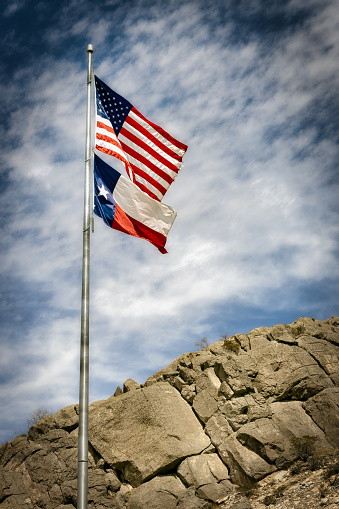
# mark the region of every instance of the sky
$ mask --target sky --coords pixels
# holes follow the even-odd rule
[[[146,116],[188,146],[182,169],[162,201],[178,213],[166,243],[168,254],[163,255],[149,243],[110,229],[97,217],[91,240],[90,332],[90,402],[109,397],[129,377],[141,383],[183,353],[198,349],[195,343],[206,337],[209,343],[262,326],[293,323],[300,316],[324,320],[339,314],[338,232],[339,9],[336,0],[153,0],[40,1],[10,0],[1,6],[0,116],[0,194],[1,220],[0,253],[0,444],[27,430],[27,421],[37,408],[46,408],[51,414],[79,400],[79,375],[81,283],[87,64],[87,44],[93,44],[93,72]],[[125,170],[116,159],[113,166],[124,175]]]

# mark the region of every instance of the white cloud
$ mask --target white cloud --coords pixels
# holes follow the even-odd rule
[[[152,245],[113,231],[96,219],[91,251],[91,398],[105,397],[130,376],[141,381],[185,350],[194,349],[194,339],[215,333],[215,312],[239,304],[287,310],[297,299],[293,290],[304,282],[310,285],[337,275],[338,225],[336,207],[337,187],[328,185],[335,173],[338,150],[331,130],[322,133],[318,123],[326,114],[323,101],[338,88],[336,19],[331,2],[326,4],[318,18],[309,18],[305,29],[287,31],[268,48],[258,32],[235,44],[231,11],[224,25],[208,21],[217,15],[219,4],[206,14],[198,1],[179,5],[156,3],[148,10],[136,2],[134,11],[116,5],[115,16],[105,15],[97,8],[90,17],[81,9],[76,17],[66,5],[57,24],[43,34],[45,41],[82,39],[87,30],[98,33],[94,55],[95,72],[113,88],[127,97],[143,114],[189,145],[181,172],[163,201],[179,212],[168,240],[169,255],[161,256]],[[53,408],[71,403],[77,392],[77,360],[79,343],[82,222],[85,127],[86,53],[84,44],[83,65],[50,56],[42,57],[34,74],[27,67],[20,70],[2,94],[10,111],[1,134],[5,141],[15,140],[15,148],[1,154],[2,166],[10,170],[9,185],[1,197],[6,219],[2,237],[3,262],[0,271],[3,276],[12,274],[25,285],[31,286],[44,301],[25,331],[25,341],[20,341],[20,353],[5,343],[3,359],[26,366],[19,377],[5,385],[8,397],[29,401],[35,408],[46,398]],[[17,109],[10,99],[18,94],[23,77],[25,85],[25,101]],[[298,302],[299,307],[324,313],[323,308]],[[290,2],[290,12],[303,6],[303,2]]]
[[[26,1],[25,0],[17,1],[19,0],[15,0],[8,3],[3,13],[5,17],[9,17],[16,13],[19,10],[23,8],[26,3]]]

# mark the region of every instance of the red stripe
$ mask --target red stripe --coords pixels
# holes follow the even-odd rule
[[[120,142],[115,139],[113,139],[109,136],[98,133],[96,135],[96,139],[99,140],[105,141],[121,149],[121,145]]]
[[[154,187],[164,195],[166,193],[167,189],[164,187],[157,181],[148,174],[148,173],[132,164],[130,164],[130,165],[136,174],[148,181]]]
[[[96,149],[111,156],[118,158],[120,160],[125,164],[126,164],[126,158],[124,158],[119,154],[116,151],[102,147],[98,145],[96,145]]]
[[[132,157],[136,159],[144,165],[146,166],[152,171],[158,175],[170,184],[172,183],[174,179],[173,179],[169,175],[152,163],[138,152],[132,149],[128,146],[121,142],[121,145],[125,153],[129,154]]]
[[[182,160],[182,156],[181,156],[165,145],[162,142],[149,132],[135,120],[131,118],[128,116],[125,121],[124,124],[125,126],[126,124],[130,125],[143,135],[148,138],[151,142],[159,147],[162,151],[166,153],[171,157],[180,161]]]
[[[160,200],[159,197],[152,193],[148,187],[147,187],[142,183],[134,180],[134,182],[139,188],[141,190],[155,200],[159,202],[160,202],[162,198]],[[133,175],[134,177],[135,180],[135,175]]]
[[[176,146],[180,149],[184,150],[185,153],[188,147],[188,146],[180,142],[174,138],[168,133],[165,131],[159,126],[147,120],[134,106],[131,111],[137,115],[141,118],[156,130],[166,139]]]
[[[110,132],[115,133],[114,129],[106,124],[102,122],[98,121],[97,122],[97,127],[103,128],[104,129]]]
[[[177,173],[178,172],[178,168],[164,157],[162,156],[144,142],[132,134],[127,130],[123,126],[119,133],[118,139],[122,142],[119,137],[120,133],[122,135],[134,143],[144,151],[149,154],[154,158],[167,167],[173,171]]]
[[[165,250],[166,237],[162,234],[153,230],[145,225],[127,215],[120,206],[116,202],[116,207],[114,219],[112,224],[112,228],[123,232],[133,236],[147,240],[157,247],[160,252],[164,254],[168,252]]]

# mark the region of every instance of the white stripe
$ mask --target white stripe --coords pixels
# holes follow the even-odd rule
[[[167,190],[171,183],[169,183],[160,176],[141,163],[136,159],[129,155],[127,155],[129,162],[141,170],[142,170],[155,180]]]
[[[99,122],[103,123],[112,129],[113,129],[113,127],[109,119],[106,118],[101,116],[98,113],[96,117],[97,122]]]
[[[119,138],[123,143],[142,156],[147,160],[152,163],[157,167],[162,170],[166,173],[173,179],[177,176],[176,172],[170,169],[162,163],[161,163],[147,152],[143,150],[137,145],[133,143],[128,139],[120,133]],[[178,163],[180,164],[179,168],[181,167],[182,163]],[[128,156],[129,158],[129,154],[125,154]]]
[[[165,138],[154,128],[143,119],[136,114],[135,112],[131,111],[130,112],[128,116],[129,116],[135,120],[151,134],[155,137],[174,152],[182,157],[185,153],[185,151],[184,150],[179,148],[171,142]]]
[[[139,139],[156,152],[161,156],[167,160],[172,164],[179,168],[178,163],[180,166],[180,161],[179,161],[166,153],[159,146],[154,143],[148,138],[134,127],[125,122],[123,127],[134,136],[138,138]]]
[[[113,191],[113,196],[117,203],[123,210],[127,214],[134,219],[140,222],[155,231],[167,236],[177,214],[172,208],[164,204],[153,199],[144,193],[134,184],[128,179],[122,176],[121,175]]]
[[[118,154],[126,160],[127,160],[126,155],[121,146],[120,142],[116,136],[115,133],[112,133],[104,129],[97,126],[96,131],[96,144],[105,148],[112,150]],[[118,146],[117,147],[114,143],[110,143],[109,141],[102,140],[97,138],[97,134],[100,134],[105,136],[109,136],[113,140],[117,142]]]
[[[128,161],[124,152],[124,151],[115,145],[107,141],[96,139],[96,146],[98,146],[104,148],[113,152],[122,157],[124,161],[128,162]]]
[[[150,182],[143,178],[138,175],[139,174],[134,173],[134,177],[136,182],[136,185],[138,185],[137,183],[145,184],[144,185],[145,187],[156,196],[158,197],[160,201],[161,201],[164,195],[163,193],[153,186]]]

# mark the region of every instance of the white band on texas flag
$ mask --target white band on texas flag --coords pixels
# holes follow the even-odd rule
[[[161,253],[167,253],[165,246],[167,235],[176,217],[176,212],[170,207],[149,197],[127,178],[123,177],[120,173],[106,163],[95,154],[94,159],[94,174],[95,192],[94,201],[96,214],[103,219],[106,224],[112,228],[123,232],[133,236],[147,240],[157,247]]]

